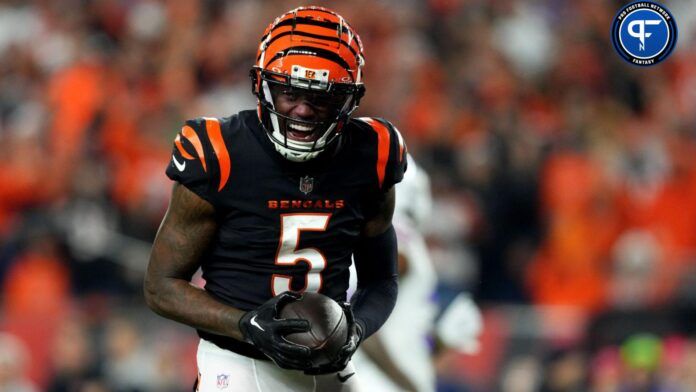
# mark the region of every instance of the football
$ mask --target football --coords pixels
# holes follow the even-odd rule
[[[290,342],[306,346],[311,349],[311,359],[313,366],[320,366],[332,362],[346,342],[348,335],[348,321],[341,306],[330,298],[319,293],[305,292],[297,301],[286,304],[280,311],[280,318],[299,318],[309,320],[311,330],[304,332],[287,334],[286,339]]]

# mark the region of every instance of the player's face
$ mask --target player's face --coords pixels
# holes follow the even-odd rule
[[[285,86],[274,86],[273,91],[275,109],[281,114],[289,117],[295,119],[317,123],[323,123],[334,118],[345,103],[348,98],[347,96],[336,95]],[[287,137],[294,140],[306,142],[312,142],[321,136],[323,130],[317,129],[322,127],[313,126],[300,122],[294,122],[291,120],[286,120]]]

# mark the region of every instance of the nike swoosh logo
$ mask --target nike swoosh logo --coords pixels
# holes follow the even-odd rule
[[[175,156],[173,155],[172,154],[172,158],[175,165],[178,170],[182,172],[184,171],[186,166],[186,162],[185,161],[182,163],[178,162]]]
[[[250,321],[251,325],[252,325],[265,332],[265,329],[260,326],[256,320],[257,315],[254,315]]]
[[[355,372],[351,372],[353,373],[348,374],[345,376],[341,376],[341,374],[339,373],[337,373],[337,376],[340,382],[343,383],[344,383],[351,377],[355,374]]]

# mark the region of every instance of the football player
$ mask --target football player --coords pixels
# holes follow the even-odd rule
[[[170,204],[154,242],[144,285],[146,302],[156,313],[196,328],[201,339],[197,355],[199,373],[198,390],[267,391],[353,390],[356,384],[350,359],[360,342],[377,331],[392,312],[397,293],[397,249],[395,232],[391,222],[395,199],[393,186],[403,178],[406,167],[406,148],[395,126],[380,118],[350,118],[365,91],[362,80],[363,48],[357,33],[339,14],[321,7],[299,7],[280,16],[264,31],[251,74],[252,90],[258,101],[257,110],[246,110],[225,118],[201,118],[188,121],[176,137],[167,174],[174,182]],[[309,348],[286,341],[285,334],[310,330],[306,319],[280,319],[277,311],[304,291],[317,291],[339,302],[345,302],[352,256],[357,266],[358,289],[344,309],[350,325],[347,341],[333,363],[318,367],[311,363]],[[190,284],[191,275],[200,267],[206,283],[204,290]]]

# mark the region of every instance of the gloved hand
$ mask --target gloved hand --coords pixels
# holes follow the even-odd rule
[[[305,370],[305,374],[312,375],[325,374],[338,372],[344,369],[348,364],[352,356],[357,349],[360,342],[362,333],[359,326],[355,321],[353,313],[349,302],[339,302],[344,311],[348,325],[348,334],[346,342],[335,359],[331,363],[311,368]]]
[[[244,314],[239,322],[239,327],[246,342],[252,344],[272,360],[280,367],[286,369],[304,370],[312,366],[309,360],[310,351],[308,347],[286,341],[283,336],[292,333],[309,331],[310,326],[308,321],[303,319],[278,319],[279,310],[286,304],[295,301],[300,298],[299,294],[292,292],[284,292],[272,298],[257,308]]]

